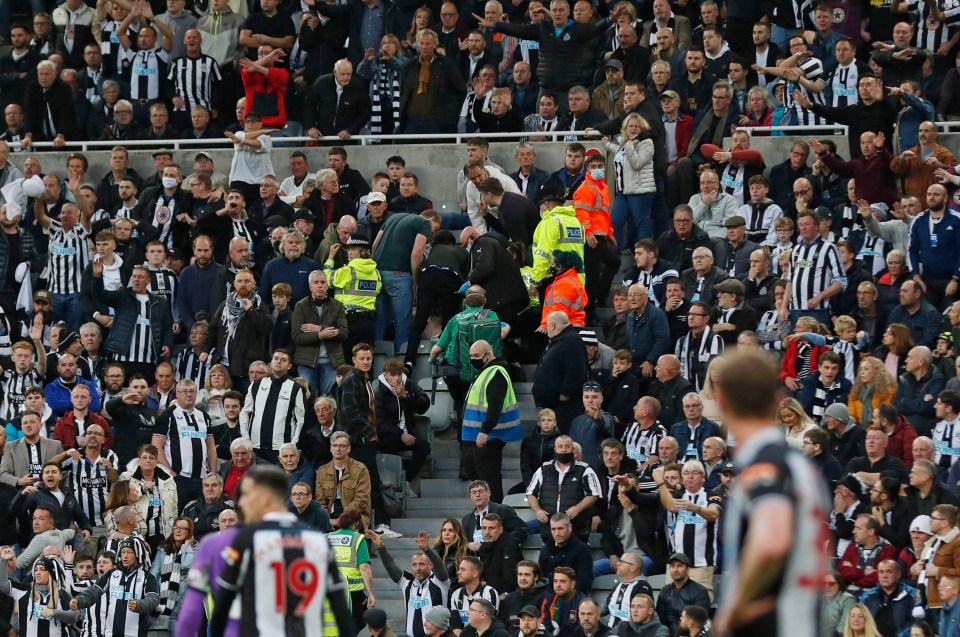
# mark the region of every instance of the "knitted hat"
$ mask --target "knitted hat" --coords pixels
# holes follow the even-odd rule
[[[425,615],[425,620],[438,629],[445,631],[449,628],[450,620],[450,612],[447,608],[439,606],[435,606]]]

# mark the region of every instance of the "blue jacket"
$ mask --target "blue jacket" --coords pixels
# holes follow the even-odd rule
[[[683,420],[672,425],[669,434],[677,440],[679,449],[678,460],[690,457],[695,455],[698,460],[702,460],[702,446],[705,440],[710,437],[723,437],[719,427],[715,422],[703,417],[693,439],[691,439],[689,423]]]
[[[45,387],[45,398],[53,413],[57,418],[61,417],[66,411],[72,409],[71,396],[72,388],[66,388],[59,377]],[[89,387],[91,395],[91,401],[89,407],[90,412],[100,413],[101,405],[100,394],[96,387],[96,383],[84,379],[78,375],[76,378],[77,383],[85,385]]]
[[[595,420],[584,414],[577,416],[571,423],[569,434],[573,441],[580,444],[583,451],[583,460],[597,473],[603,467],[601,455],[601,443],[604,439],[614,436],[614,425],[612,415],[602,410],[599,419]]]
[[[882,609],[889,606],[891,613],[889,619],[893,621],[894,633],[899,636],[904,635],[909,635],[910,627],[913,623],[912,612],[914,605],[915,589],[909,585],[901,583],[892,596],[888,597],[879,585],[863,592],[859,601],[870,610],[872,616],[876,618]],[[941,630],[940,635],[942,637],[946,634]],[[883,630],[884,627],[878,626],[878,630]],[[954,635],[960,635],[960,633],[954,633]]]
[[[935,110],[929,100],[920,98],[908,93],[902,93],[901,98],[908,108],[898,114],[896,130],[898,147],[896,151],[900,153],[915,146],[919,143],[918,136],[919,125],[924,121],[935,121]]]
[[[900,304],[889,313],[888,324],[900,323],[908,327],[916,345],[922,345],[934,349],[940,329],[941,316],[937,309],[925,300],[921,300],[921,305],[917,312],[912,315]]]
[[[796,397],[807,414],[809,414],[817,420],[812,411],[816,389],[819,383],[820,377],[820,373],[815,373],[809,375],[801,381],[801,387]],[[826,401],[824,407],[840,402],[846,405],[852,386],[851,382],[844,377],[841,373],[837,378],[835,382],[839,387],[827,392]]]
[[[942,608],[938,635],[941,637],[960,637],[960,603],[956,600],[951,604],[944,603]]]
[[[629,311],[626,320],[626,333],[629,348],[633,356],[634,371],[638,369],[645,361],[655,365],[658,358],[663,355],[671,352],[670,330],[666,315],[661,309],[648,302],[647,306],[642,315],[637,316],[635,311]]]
[[[323,269],[314,260],[303,256],[292,262],[285,257],[281,256],[273,259],[266,264],[258,287],[262,298],[269,298],[273,285],[282,282],[288,283],[292,289],[292,295],[289,305],[293,306],[299,301],[309,295],[308,279],[310,272]]]
[[[943,218],[936,227],[937,246],[933,247],[930,231],[929,210],[922,211],[916,218],[910,230],[909,253],[912,275],[921,274],[920,265],[922,264],[924,277],[947,279],[955,275],[960,276],[960,215],[947,209]]]
[[[311,490],[315,490],[316,480],[316,469],[310,462],[305,459],[301,458],[300,463],[289,476],[289,488],[291,489],[295,484],[300,482],[305,483],[310,486]]]

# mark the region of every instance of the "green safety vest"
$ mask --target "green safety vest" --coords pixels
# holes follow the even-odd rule
[[[364,539],[364,535],[351,531],[338,531],[327,535],[338,568],[343,576],[347,581],[349,591],[363,590],[364,583],[358,560],[358,551],[360,542]]]

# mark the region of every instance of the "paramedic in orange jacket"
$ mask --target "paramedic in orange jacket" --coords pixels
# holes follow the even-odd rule
[[[589,149],[586,154],[586,162],[587,170],[583,181],[574,194],[574,204],[576,215],[583,225],[585,238],[584,259],[584,267],[586,275],[586,287],[590,301],[586,309],[586,318],[592,326],[597,323],[596,310],[598,303],[605,305],[613,279],[619,268],[620,262],[610,218],[611,206],[611,198],[609,189],[605,180],[605,157],[599,149]]]
[[[578,254],[574,252],[556,250],[553,254],[555,278],[546,291],[543,304],[541,325],[537,331],[545,333],[548,315],[552,312],[559,311],[567,315],[572,325],[579,326],[585,326],[585,312],[588,300],[588,295],[579,275],[583,270],[583,264]]]

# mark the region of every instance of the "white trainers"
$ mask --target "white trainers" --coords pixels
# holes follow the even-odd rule
[[[402,534],[397,532],[393,530],[386,524],[381,524],[372,530],[376,533],[385,538],[399,538],[403,537]]]

